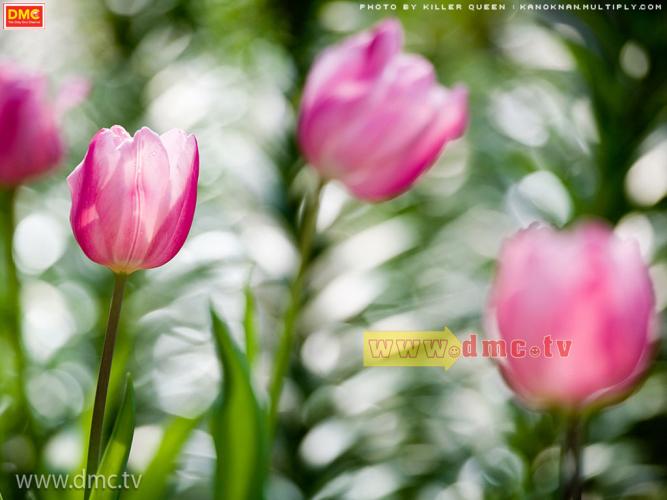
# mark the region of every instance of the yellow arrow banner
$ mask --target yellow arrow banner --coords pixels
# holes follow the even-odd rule
[[[439,366],[448,369],[456,362],[461,353],[462,344],[458,339],[447,327],[442,331],[364,331],[364,366]]]

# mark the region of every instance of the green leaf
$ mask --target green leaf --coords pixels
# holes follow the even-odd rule
[[[259,404],[253,388],[247,359],[232,339],[227,325],[211,310],[214,336],[223,372],[222,397],[213,413],[212,431],[217,454],[215,497],[220,500],[236,499],[251,500],[264,498],[264,484],[267,468],[267,437],[265,415]]]
[[[144,500],[156,498],[165,498],[169,480],[176,461],[183,446],[199,422],[201,418],[191,419],[178,417],[173,419],[166,429],[163,440],[153,458],[142,476],[141,483],[138,489],[127,492],[122,498],[129,500]]]
[[[122,476],[125,470],[133,437],[135,424],[135,396],[131,377],[128,373],[123,399],[108,445],[105,450],[95,478],[92,482],[93,488],[91,492],[90,500],[111,500],[119,497],[121,489],[116,487],[123,482]]]
[[[257,350],[257,332],[255,318],[255,301],[250,286],[246,286],[244,291],[245,299],[245,303],[244,318],[243,322],[245,335],[246,347],[246,354],[248,362],[252,367]]]

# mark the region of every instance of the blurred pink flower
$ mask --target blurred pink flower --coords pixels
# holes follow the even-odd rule
[[[382,22],[370,31],[359,34],[325,50],[318,58],[309,74],[302,99],[298,128],[298,138],[306,159],[323,177],[341,180],[356,197],[370,201],[377,201],[397,196],[405,191],[435,162],[446,143],[461,136],[467,123],[467,92],[462,86],[449,90],[438,84],[431,64],[420,56],[402,53],[403,35],[401,25],[397,20],[390,19]]]
[[[158,267],[172,259],[183,245],[192,224],[195,209],[199,168],[198,146],[195,137],[177,129],[159,135],[147,128],[142,128],[132,137],[119,125],[108,129],[102,129],[93,138],[83,162],[67,177],[72,196],[70,219],[75,238],[84,252],[90,259],[119,273],[129,274],[137,270]]]
[[[571,340],[570,352],[563,358],[554,346],[550,358],[543,349],[540,356],[508,357],[501,361],[501,369],[506,380],[519,397],[531,406],[542,408],[554,406],[576,411],[591,405],[603,405],[621,399],[629,393],[650,365],[657,338],[653,288],[646,265],[642,261],[636,242],[621,239],[602,223],[587,222],[572,231],[558,232],[550,228],[534,226],[520,232],[505,244],[499,262],[499,268],[492,290],[487,320],[492,335],[505,340],[507,345],[517,338],[542,348],[544,338],[549,335],[554,342]]]
[[[58,122],[61,114],[68,108],[77,104],[87,95],[89,88],[87,81],[78,78],[76,86],[65,84],[52,104],[48,98],[48,83],[45,75],[26,71],[12,64],[0,64],[0,186],[16,186],[49,171],[57,166],[62,159],[64,148]]]

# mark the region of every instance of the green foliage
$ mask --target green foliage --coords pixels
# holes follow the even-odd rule
[[[260,406],[254,391],[247,359],[234,342],[227,325],[211,310],[214,337],[223,372],[221,399],[212,414],[212,433],[218,458],[215,474],[215,486],[216,498],[220,500],[235,498],[253,500],[264,498],[264,493],[267,462],[267,449],[266,418],[265,413]]]
[[[112,500],[119,497],[121,490],[109,484],[109,478],[114,477],[117,481],[125,473],[135,428],[135,396],[132,378],[128,375],[126,381],[123,399],[119,411],[112,433],[95,476],[104,476],[103,481],[95,481],[91,490],[90,500]]]
[[[170,482],[171,475],[184,445],[201,419],[191,419],[178,417],[173,419],[165,429],[163,438],[152,460],[142,475],[140,486],[135,490],[131,490],[123,496],[128,500],[142,500],[156,498],[165,498]]]
[[[255,299],[251,288],[248,284],[244,289],[245,305],[243,323],[245,335],[246,349],[246,357],[249,365],[252,366],[258,349],[258,334],[256,322],[256,312]]]

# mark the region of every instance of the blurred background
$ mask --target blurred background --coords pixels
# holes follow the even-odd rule
[[[294,237],[300,197],[313,178],[300,161],[293,134],[300,89],[313,58],[323,47],[394,14],[405,26],[407,48],[432,60],[443,84],[464,83],[470,89],[471,123],[464,138],[448,145],[442,158],[412,191],[390,202],[374,205],[358,203],[334,182],[325,187],[318,227],[319,232],[293,363],[281,402],[281,425],[273,453],[268,499],[416,499],[421,500],[550,498],[557,490],[560,424],[556,418],[520,408],[488,359],[463,359],[448,372],[435,368],[362,368],[363,329],[451,329],[460,337],[483,332],[482,315],[498,249],[506,236],[537,219],[562,227],[582,217],[606,218],[622,234],[637,238],[652,271],[660,311],[667,305],[667,18],[666,12],[470,12],[413,12],[369,11],[356,2],[285,0],[61,0],[46,3],[46,30],[0,32],[0,57],[47,72],[55,88],[70,76],[85,76],[92,82],[91,98],[64,118],[69,155],[57,174],[19,189],[14,251],[22,284],[23,333],[29,360],[26,389],[34,415],[34,441],[19,433],[2,436],[3,473],[19,470],[80,472],[112,279],[111,273],[87,260],[71,236],[66,175],[79,163],[95,130],[118,123],[132,132],[145,124],[161,133],[176,126],[198,135],[201,155],[199,202],[192,232],[179,256],[163,268],[131,276],[115,359],[111,394],[119,394],[125,371],[133,372],[137,394],[137,426],[128,467],[142,473],[170,436],[164,461],[165,498],[211,499],[215,455],[207,411],[218,395],[221,371],[212,340],[207,309],[210,300],[242,344],[246,301],[253,301],[260,346],[253,371],[258,391],[264,398],[289,282],[298,261]],[[645,385],[623,404],[603,412],[590,423],[584,457],[587,498],[667,499],[667,353],[664,346]],[[0,376],[11,377],[12,360],[0,349]],[[44,498],[64,498],[74,492],[43,492]],[[7,408],[6,395],[0,399],[0,417]]]

